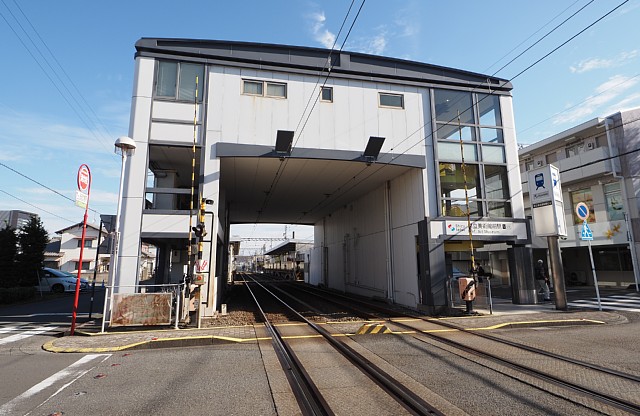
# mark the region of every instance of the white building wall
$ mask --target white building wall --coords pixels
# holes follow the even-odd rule
[[[331,288],[365,296],[372,296],[391,299],[397,303],[415,307],[418,301],[417,268],[415,239],[417,235],[417,222],[424,218],[424,200],[421,169],[414,169],[389,182],[388,203],[385,202],[385,185],[334,212],[314,227],[315,245],[312,256],[311,283],[317,284],[321,281],[322,265],[321,245],[327,245],[329,254],[329,277],[327,283]]]
[[[381,136],[387,138],[381,152],[415,154],[424,154],[424,149],[416,142],[420,141],[419,133],[406,140],[408,135],[422,128],[423,122],[422,94],[416,87],[393,87],[388,84],[335,79],[330,80],[326,85],[333,87],[334,103],[317,102],[311,116],[306,118],[314,102],[310,103],[303,118],[308,99],[317,83],[317,77],[310,77],[262,71],[222,67],[212,67],[210,71],[209,111],[207,122],[207,133],[216,132],[218,137],[215,141],[274,146],[276,130],[295,130],[294,147],[363,151],[370,136]],[[287,82],[287,99],[254,96],[242,94],[242,79]],[[378,106],[378,92],[404,93],[406,109],[382,108]],[[208,144],[212,142],[208,135]]]
[[[129,136],[136,142],[137,147],[133,156],[127,158],[125,178],[122,191],[122,212],[120,216],[120,248],[117,258],[117,271],[115,276],[111,277],[115,286],[129,286],[137,284],[138,278],[138,270],[140,250],[140,234],[145,197],[145,190],[150,124],[150,116],[152,112],[152,92],[155,66],[153,59],[137,57],[136,62],[130,122]],[[122,289],[121,292],[132,292],[132,288]]]

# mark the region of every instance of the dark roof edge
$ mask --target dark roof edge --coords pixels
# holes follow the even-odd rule
[[[329,55],[333,64],[331,72],[346,76],[353,76],[383,79],[389,82],[402,81],[448,85],[507,93],[513,89],[512,84],[507,80],[477,73],[413,61],[354,52],[336,51],[321,48],[235,41],[167,38],[141,38],[136,43],[136,57],[142,56],[168,59],[177,58],[209,63],[216,62],[233,62],[239,65],[259,65],[263,67],[281,67],[302,69],[317,74],[327,70]]]

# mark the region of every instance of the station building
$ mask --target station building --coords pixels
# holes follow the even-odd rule
[[[582,240],[581,235],[583,220],[579,218],[575,210],[577,203],[584,202],[589,207],[588,226],[592,231],[593,237],[591,244],[598,285],[627,286],[638,281],[638,265],[640,229],[640,181],[640,109],[631,109],[600,118],[595,118],[519,150],[519,157],[523,180],[523,189],[526,211],[530,215],[528,176],[526,172],[551,164],[559,168],[568,237],[559,239],[566,285],[593,285],[594,281],[587,242]],[[547,261],[547,240],[533,236],[532,241],[534,257]]]
[[[200,207],[204,207],[205,230],[203,257],[207,262],[204,282],[197,296],[199,317],[212,316],[218,308],[227,281],[230,224],[251,223],[305,224],[314,226],[314,245],[308,256],[307,282],[346,292],[380,299],[414,308],[437,311],[447,307],[447,281],[456,269],[466,271],[470,266],[470,222],[473,244],[485,266],[499,279],[515,278],[509,272],[509,261],[530,250],[530,234],[525,216],[515,132],[510,82],[494,77],[412,61],[309,47],[209,40],[141,38],[136,44],[135,73],[129,134],[137,146],[135,154],[126,161],[115,288],[136,284],[139,278],[139,259],[142,242],[158,247],[157,283],[179,281],[186,272],[189,231]]]

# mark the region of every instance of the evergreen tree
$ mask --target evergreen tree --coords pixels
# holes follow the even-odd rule
[[[17,246],[18,240],[16,230],[8,225],[0,231],[0,287],[10,287],[17,286],[17,280],[14,271],[17,252]]]
[[[18,281],[20,286],[33,286],[38,284],[38,274],[44,263],[44,255],[46,246],[49,240],[48,235],[39,217],[33,216],[26,225],[21,228],[18,238],[20,250],[17,256],[16,269]]]

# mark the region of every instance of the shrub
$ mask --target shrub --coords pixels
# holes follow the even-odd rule
[[[10,288],[0,288],[0,304],[6,304],[18,302],[31,299],[36,296],[36,291],[35,287],[12,287]]]

